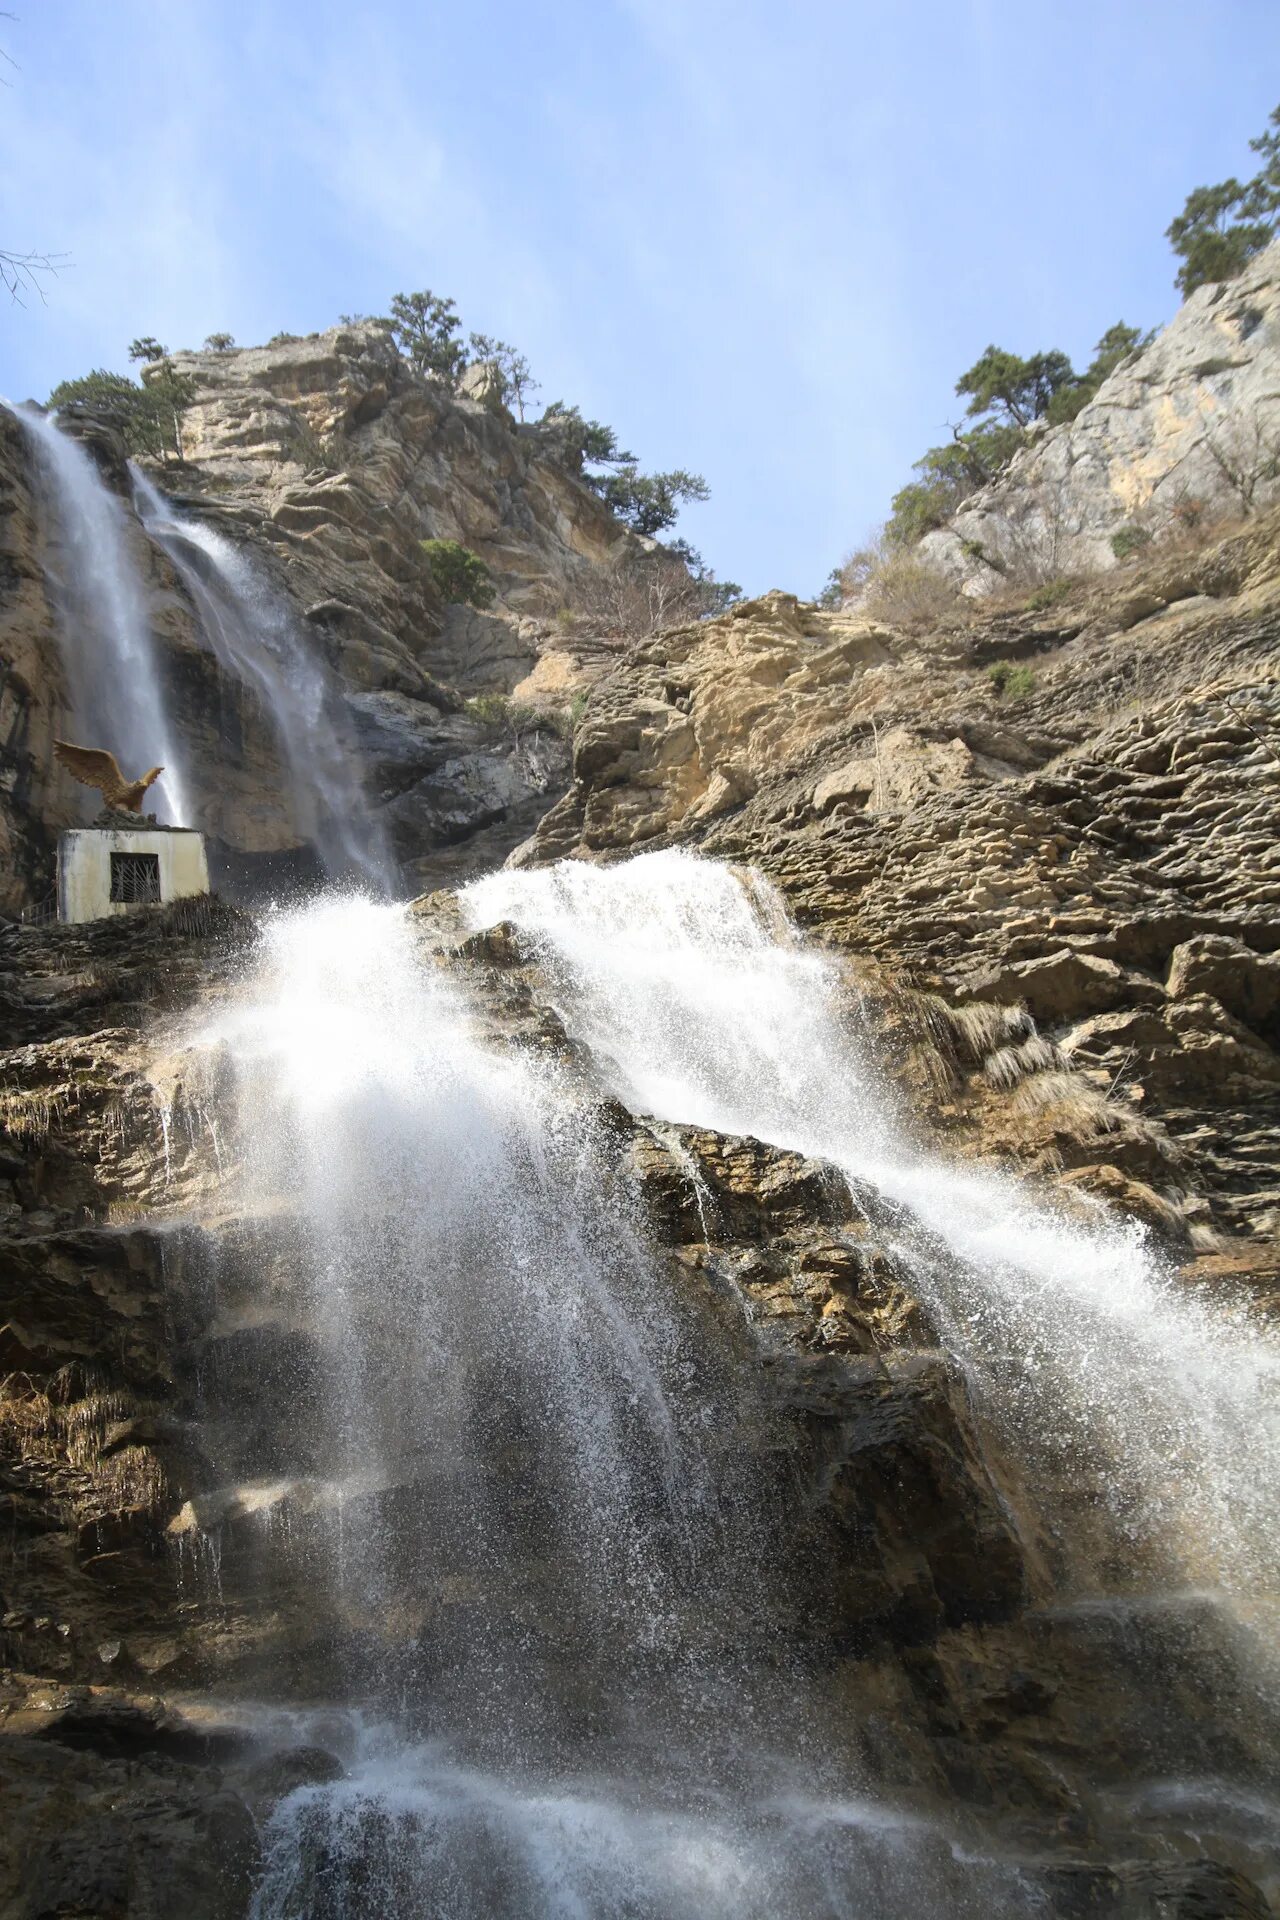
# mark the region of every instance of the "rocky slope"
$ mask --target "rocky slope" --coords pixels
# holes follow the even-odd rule
[[[1072,423],[1041,432],[998,481],[972,498],[949,526],[925,538],[920,554],[978,594],[998,591],[1012,578],[1028,584],[1078,572],[1095,573],[1116,565],[1112,539],[1119,534],[1134,542],[1240,515],[1273,502],[1280,491],[1280,242],[1257,256],[1238,279],[1199,288],[1151,343],[1116,369]]]
[[[408,380],[380,334],[345,330],[256,352],[200,358],[182,503],[249,547],[324,649],[410,874],[432,882],[520,847],[521,863],[691,845],[767,872],[802,925],[842,957],[848,1004],[928,1139],[1017,1169],[1082,1208],[1098,1196],[1146,1223],[1182,1278],[1247,1317],[1276,1307],[1280,1216],[1280,514],[1198,547],[1172,545],[1051,595],[995,595],[922,631],[816,610],[779,593],[644,642],[613,662],[576,653],[551,616],[622,538],[595,501],[507,419]],[[295,1194],[232,1202],[242,1156],[223,1084],[189,1053],[186,1020],[234,995],[259,937],[249,915],[211,901],[88,928],[0,928],[0,1491],[4,1512],[0,1774],[12,1814],[0,1846],[0,1915],[242,1916],[260,1859],[260,1820],[285,1790],[345,1765],[344,1683],[409,1645],[434,1698],[466,1657],[466,1596],[399,1564],[381,1617],[355,1617],[315,1575],[327,1436]],[[888,1204],[795,1154],[700,1129],[659,1127],[605,1097],[605,1074],[566,1034],[546,978],[509,928],[468,935],[449,894],[431,893],[411,910],[424,959],[456,973],[489,1040],[558,1060],[612,1152],[610,1191],[635,1208],[673,1292],[694,1304],[709,1366],[721,1352],[768,1383],[764,1412],[725,1432],[795,1543],[787,1590],[766,1622],[747,1592],[728,1621],[690,1615],[690,1633],[733,1636],[763,1664],[781,1639],[820,1684],[876,1788],[1025,1863],[1051,1913],[1147,1920],[1263,1920],[1267,1754],[1252,1654],[1201,1593],[1178,1591],[1149,1606],[1123,1585],[1133,1570],[1085,1489],[1042,1484],[978,1406],[912,1281]],[[47,764],[61,701],[45,540],[21,437],[0,415],[7,903],[23,904],[69,806]],[[225,846],[267,858],[297,849],[278,811],[279,753],[261,711],[215,670],[178,579],[135,524],[131,537]],[[572,744],[506,738],[462,705],[467,692],[559,693],[592,682]],[[502,593],[492,616],[440,608],[416,547],[423,534],[457,536],[489,559]],[[572,1670],[572,1635],[537,1549],[513,1545],[502,1595],[523,1630]],[[367,1499],[390,1539],[439,1509],[441,1482],[411,1449]],[[1114,1605],[1075,1604],[1062,1576],[1073,1526],[1121,1573]],[[1143,1782],[1243,1780],[1240,1806],[1172,1807]],[[98,456],[120,485],[119,449],[99,435]]]
[[[1069,592],[1050,608],[1011,602],[913,635],[774,595],[637,647],[594,689],[574,744],[574,784],[515,858],[607,857],[678,842],[758,865],[782,888],[796,918],[847,952],[879,1012],[886,1042],[938,1127],[981,1152],[1010,1157],[1122,1199],[1179,1242],[1211,1245],[1215,1229],[1272,1245],[1280,1223],[1280,869],[1280,707],[1275,672],[1280,631],[1280,517],[1270,516],[1201,551],[1154,560]]]

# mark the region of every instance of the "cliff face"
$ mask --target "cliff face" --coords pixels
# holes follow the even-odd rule
[[[636,544],[591,491],[552,457],[544,438],[498,409],[414,377],[380,330],[363,326],[260,350],[178,356],[199,392],[184,425],[186,461],[153,476],[182,519],[203,525],[248,558],[260,590],[297,623],[301,646],[329,673],[337,733],[363,766],[365,799],[410,885],[494,863],[528,829],[565,779],[568,758],[557,732],[465,710],[468,696],[514,694],[518,705],[564,717],[575,690],[593,671],[590,639],[572,640],[554,616]],[[0,719],[5,731],[3,830],[8,849],[0,908],[13,912],[48,891],[55,831],[92,811],[52,762],[51,738],[69,723],[56,588],[71,563],[56,513],[41,493],[32,447],[13,414],[0,414]],[[217,660],[185,583],[130,512],[127,539],[192,789],[191,820],[215,839],[223,884],[242,890],[288,877],[307,836],[291,802],[281,740],[258,690]],[[459,539],[490,567],[497,596],[488,610],[443,604],[419,543],[426,538]],[[71,420],[123,502],[130,481],[118,440],[88,422]]]
[[[1280,495],[1280,242],[1259,253],[1239,279],[1198,289],[1150,344],[1115,370],[1073,422],[1041,433],[996,483],[971,498],[949,526],[924,538],[920,554],[978,594],[998,592],[1009,577],[1026,582],[1115,567],[1114,536],[1140,541],[1181,528],[1191,531],[1262,508]]]
[[[687,845],[762,871],[841,967],[842,1017],[900,1092],[920,1143],[1017,1171],[1070,1222],[1110,1205],[1148,1228],[1178,1298],[1220,1301],[1242,1327],[1276,1308],[1280,1214],[1280,515],[1037,599],[1005,595],[917,632],[770,596],[600,660],[553,616],[626,542],[597,501],[508,418],[410,379],[377,330],[341,329],[315,340],[181,362],[200,382],[177,506],[250,554],[328,663],[343,729],[411,877],[450,880],[507,853],[522,865]],[[600,1691],[527,1496],[529,1446],[500,1364],[489,1383],[495,1453],[513,1456],[503,1543],[481,1593],[412,1543],[448,1531],[451,1469],[397,1413],[382,1476],[347,1487],[344,1523],[390,1543],[380,1607],[360,1609],[326,1578],[323,1499],[339,1457],[310,1263],[315,1226],[289,1179],[249,1197],[231,1068],[191,1050],[189,1019],[234,1007],[262,936],[248,914],[206,901],[86,928],[0,927],[0,1497],[4,1515],[0,1775],[13,1815],[0,1842],[0,1913],[239,1919],[262,1866],[262,1823],[287,1792],[343,1773],[358,1675],[408,1671],[433,1709],[464,1689],[486,1604],[562,1679],[575,1722],[600,1736]],[[611,1094],[610,1063],[573,1036],[552,962],[509,924],[471,932],[451,893],[432,892],[408,911],[421,962],[452,976],[495,1062],[551,1062],[573,1091],[560,1128],[604,1141],[609,1222],[636,1234],[690,1325],[718,1431],[788,1548],[777,1594],[744,1585],[714,1618],[695,1580],[679,1633],[710,1660],[727,1641],[752,1673],[789,1661],[816,1681],[859,1784],[958,1835],[957,1852],[1016,1861],[1025,1901],[1080,1920],[1262,1920],[1277,1867],[1267,1824],[1269,1701],[1245,1637],[1197,1586],[1176,1585],[1108,1504],[1075,1435],[1029,1461],[959,1363],[898,1201],[812,1157],[704,1126],[659,1124]],[[0,415],[0,632],[10,904],[30,897],[54,828],[77,814],[49,762],[65,699],[49,585],[60,569],[17,423]],[[128,534],[213,835],[241,859],[297,852],[279,740],[259,699],[217,665],[175,567],[132,517]],[[440,607],[417,541],[457,537],[487,559],[500,591],[491,613]],[[475,691],[557,701],[590,690],[572,743],[466,710]],[[372,1288],[373,1349],[393,1377],[421,1350]],[[642,1684],[648,1653],[616,1637],[607,1659]],[[95,457],[118,490],[128,485],[118,446],[94,434]],[[740,1405],[716,1398],[733,1366],[752,1387]],[[471,1289],[488,1320],[493,1273]]]

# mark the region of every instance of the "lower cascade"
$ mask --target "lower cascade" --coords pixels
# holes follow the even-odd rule
[[[310,1356],[286,1426],[264,1438],[255,1373],[205,1383],[218,1487],[193,1501],[187,1533],[252,1559],[254,1585],[295,1619],[291,1676],[273,1708],[324,1762],[273,1807],[252,1911],[258,1920],[354,1920],[354,1915],[636,1917],[1255,1913],[1237,1886],[1278,1886],[1273,1620],[1278,1357],[1243,1318],[1183,1296],[1136,1229],[1051,1209],[1012,1178],[950,1165],[918,1146],[834,961],[804,947],[762,879],[680,852],[501,873],[412,909],[337,898],[268,922],[254,975],[191,1038],[192,1072],[219,1103],[217,1202],[264,1246],[242,1315]],[[915,1354],[781,1345],[757,1312],[754,1275],[772,1234],[796,1238],[796,1194],[831,1223],[821,1257],[908,1283],[930,1330]],[[993,1644],[1015,1673],[989,1700],[990,1740],[1023,1739],[984,1784],[952,1764],[940,1679],[967,1686]],[[1025,1620],[1025,1659],[1072,1660],[1080,1752],[1070,1763],[1033,1735],[1053,1690],[1009,1651]],[[748,1198],[706,1168],[751,1159],[784,1219],[743,1256]],[[915,1550],[916,1502],[929,1504],[931,1547]]]

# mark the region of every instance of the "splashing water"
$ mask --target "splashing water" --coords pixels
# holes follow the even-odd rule
[[[231,1070],[238,1120],[231,1136],[246,1208],[292,1194],[305,1234],[303,1297],[275,1304],[315,1340],[322,1360],[323,1445],[298,1513],[327,1533],[308,1616],[361,1622],[344,1685],[396,1722],[354,1756],[345,1780],[295,1789],[271,1814],[256,1920],[353,1920],[366,1913],[535,1920],[906,1919],[924,1906],[959,1917],[1028,1913],[1031,1899],[1017,1870],[963,1857],[939,1826],[857,1798],[846,1761],[826,1754],[815,1705],[780,1653],[768,1564],[770,1508],[761,1505],[720,1334],[690,1290],[675,1290],[647,1247],[609,1123],[573,1061],[489,1033],[446,971],[421,962],[412,913],[356,900],[325,903],[269,922],[258,982],[198,1036],[211,1071]],[[278,1512],[277,1550],[298,1553],[285,1487],[242,1488],[239,1508]]]
[[[450,980],[419,965],[409,917],[353,899],[278,918],[269,927],[263,992],[202,1036],[233,1058],[252,1189],[298,1194],[310,1245],[311,1320],[327,1353],[331,1451],[325,1472],[349,1491],[370,1493],[367,1552],[355,1556],[371,1607],[382,1598],[377,1494],[425,1472],[437,1484],[450,1576],[483,1585],[528,1532],[577,1571],[584,1612],[575,1632],[610,1633],[625,1615],[628,1634],[659,1641],[678,1602],[669,1574],[699,1498],[699,1468],[679,1385],[689,1359],[643,1255],[592,1113],[551,1062],[483,1046]],[[520,1512],[495,1507],[499,1451],[521,1445]],[[359,1501],[346,1503],[346,1527],[362,1525]],[[498,1604],[484,1630],[499,1638]]]
[[[837,1163],[858,1189],[870,1186],[891,1209],[891,1245],[909,1267],[947,1345],[965,1361],[980,1402],[1042,1461],[1076,1473],[1103,1462],[1104,1493],[1135,1553],[1154,1549],[1196,1579],[1210,1577],[1246,1605],[1277,1572],[1276,1508],[1280,1481],[1280,1355],[1240,1319],[1191,1301],[1147,1249],[1138,1228],[1066,1217],[1008,1178],[955,1166],[915,1149],[901,1133],[875,1074],[841,1025],[836,963],[800,945],[766,882],[674,850],[604,867],[567,861],[552,869],[497,872],[466,890],[463,907],[475,927],[511,920],[542,960],[569,1031],[587,1043],[619,1096],[637,1112],[755,1137]]]
[[[286,599],[272,588],[243,553],[200,519],[181,515],[140,470],[130,468],[136,511],[151,540],[168,556],[197,609],[203,632],[223,671],[253,692],[272,722],[286,765],[293,825],[301,838],[315,847],[330,878],[353,877],[385,894],[393,891],[394,869],[387,847],[362,795],[357,755],[339,736],[332,717],[333,696],[327,672],[311,650]]]
[[[374,1911],[413,1920],[494,1920],[497,1915],[522,1920],[887,1920],[928,1911],[966,1920],[1038,1911],[1033,1896],[1014,1870],[962,1853],[925,1821],[869,1801],[780,1792],[761,1781],[756,1796],[728,1798],[692,1784],[662,1799],[638,1794],[632,1781],[505,1779],[456,1764],[444,1751],[373,1745],[339,1788],[299,1789],[279,1810],[269,1828],[267,1865],[250,1920],[350,1920]]]
[[[135,778],[157,761],[166,771],[148,795],[147,808],[171,824],[187,824],[187,796],[182,755],[169,712],[147,615],[145,590],[128,547],[128,517],[121,501],[105,483],[88,449],[58,427],[56,416],[22,406],[12,409],[29,441],[59,536],[49,563],[49,585],[60,619],[59,638],[73,714],[82,744],[109,748],[127,778]]]

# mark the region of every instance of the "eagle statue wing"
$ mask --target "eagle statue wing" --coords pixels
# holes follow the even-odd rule
[[[108,795],[124,787],[125,782],[114,756],[109,750],[91,749],[59,740],[54,740],[55,756],[77,781]]]

